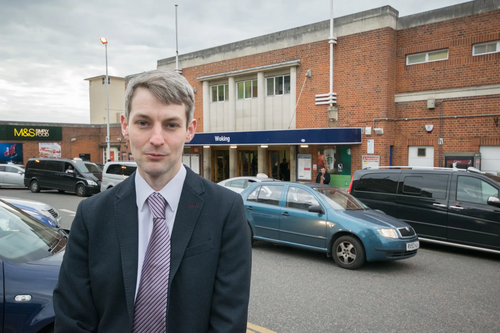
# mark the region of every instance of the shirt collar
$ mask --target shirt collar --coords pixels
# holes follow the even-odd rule
[[[176,211],[179,204],[181,194],[183,186],[187,173],[185,168],[183,164],[182,164],[180,169],[176,175],[158,192],[162,195],[167,202],[168,203],[167,208],[174,212]],[[143,211],[147,199],[155,190],[151,188],[149,184],[143,179],[139,172],[136,172],[135,178],[136,194],[136,203],[139,211]]]

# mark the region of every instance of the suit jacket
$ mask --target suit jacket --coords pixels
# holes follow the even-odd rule
[[[181,195],[171,238],[171,257],[167,314],[167,332],[197,333],[202,332],[246,332],[250,282],[251,258],[250,236],[242,200],[240,195],[202,178],[187,168],[187,173]],[[81,202],[72,225],[69,239],[60,272],[58,284],[54,292],[55,332],[132,332],[138,261],[138,210],[136,201],[134,174],[118,185]]]

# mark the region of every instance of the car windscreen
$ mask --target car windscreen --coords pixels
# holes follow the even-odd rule
[[[365,210],[366,206],[349,194],[340,190],[336,188],[324,187],[312,187],[333,209],[338,210]]]
[[[93,173],[97,173],[102,172],[102,171],[97,165],[88,163],[85,163],[85,165],[89,171],[89,172]]]
[[[20,263],[25,263],[41,259],[47,257],[61,249],[65,247],[66,239],[55,230],[40,222],[30,217],[16,208],[0,200],[0,258],[3,260]]]
[[[497,183],[499,186],[500,184],[500,176],[494,175],[495,174],[485,173],[485,177],[486,176]]]
[[[90,172],[86,165],[83,161],[77,160],[72,161],[77,165],[78,169],[82,172]]]

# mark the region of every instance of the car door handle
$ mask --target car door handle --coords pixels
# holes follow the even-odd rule
[[[253,207],[252,206],[248,206],[247,209],[249,210],[253,210]]]
[[[287,216],[291,215],[287,212],[284,212],[280,215]]]
[[[441,207],[445,208],[448,206],[444,204],[433,203],[433,206]]]
[[[462,210],[465,208],[458,206],[449,206],[449,208]]]

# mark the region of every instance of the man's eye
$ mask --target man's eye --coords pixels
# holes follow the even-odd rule
[[[166,126],[170,128],[175,128],[179,127],[179,125],[175,123],[171,123]]]
[[[145,121],[139,121],[137,122],[139,126],[146,126],[147,124],[147,122]]]

